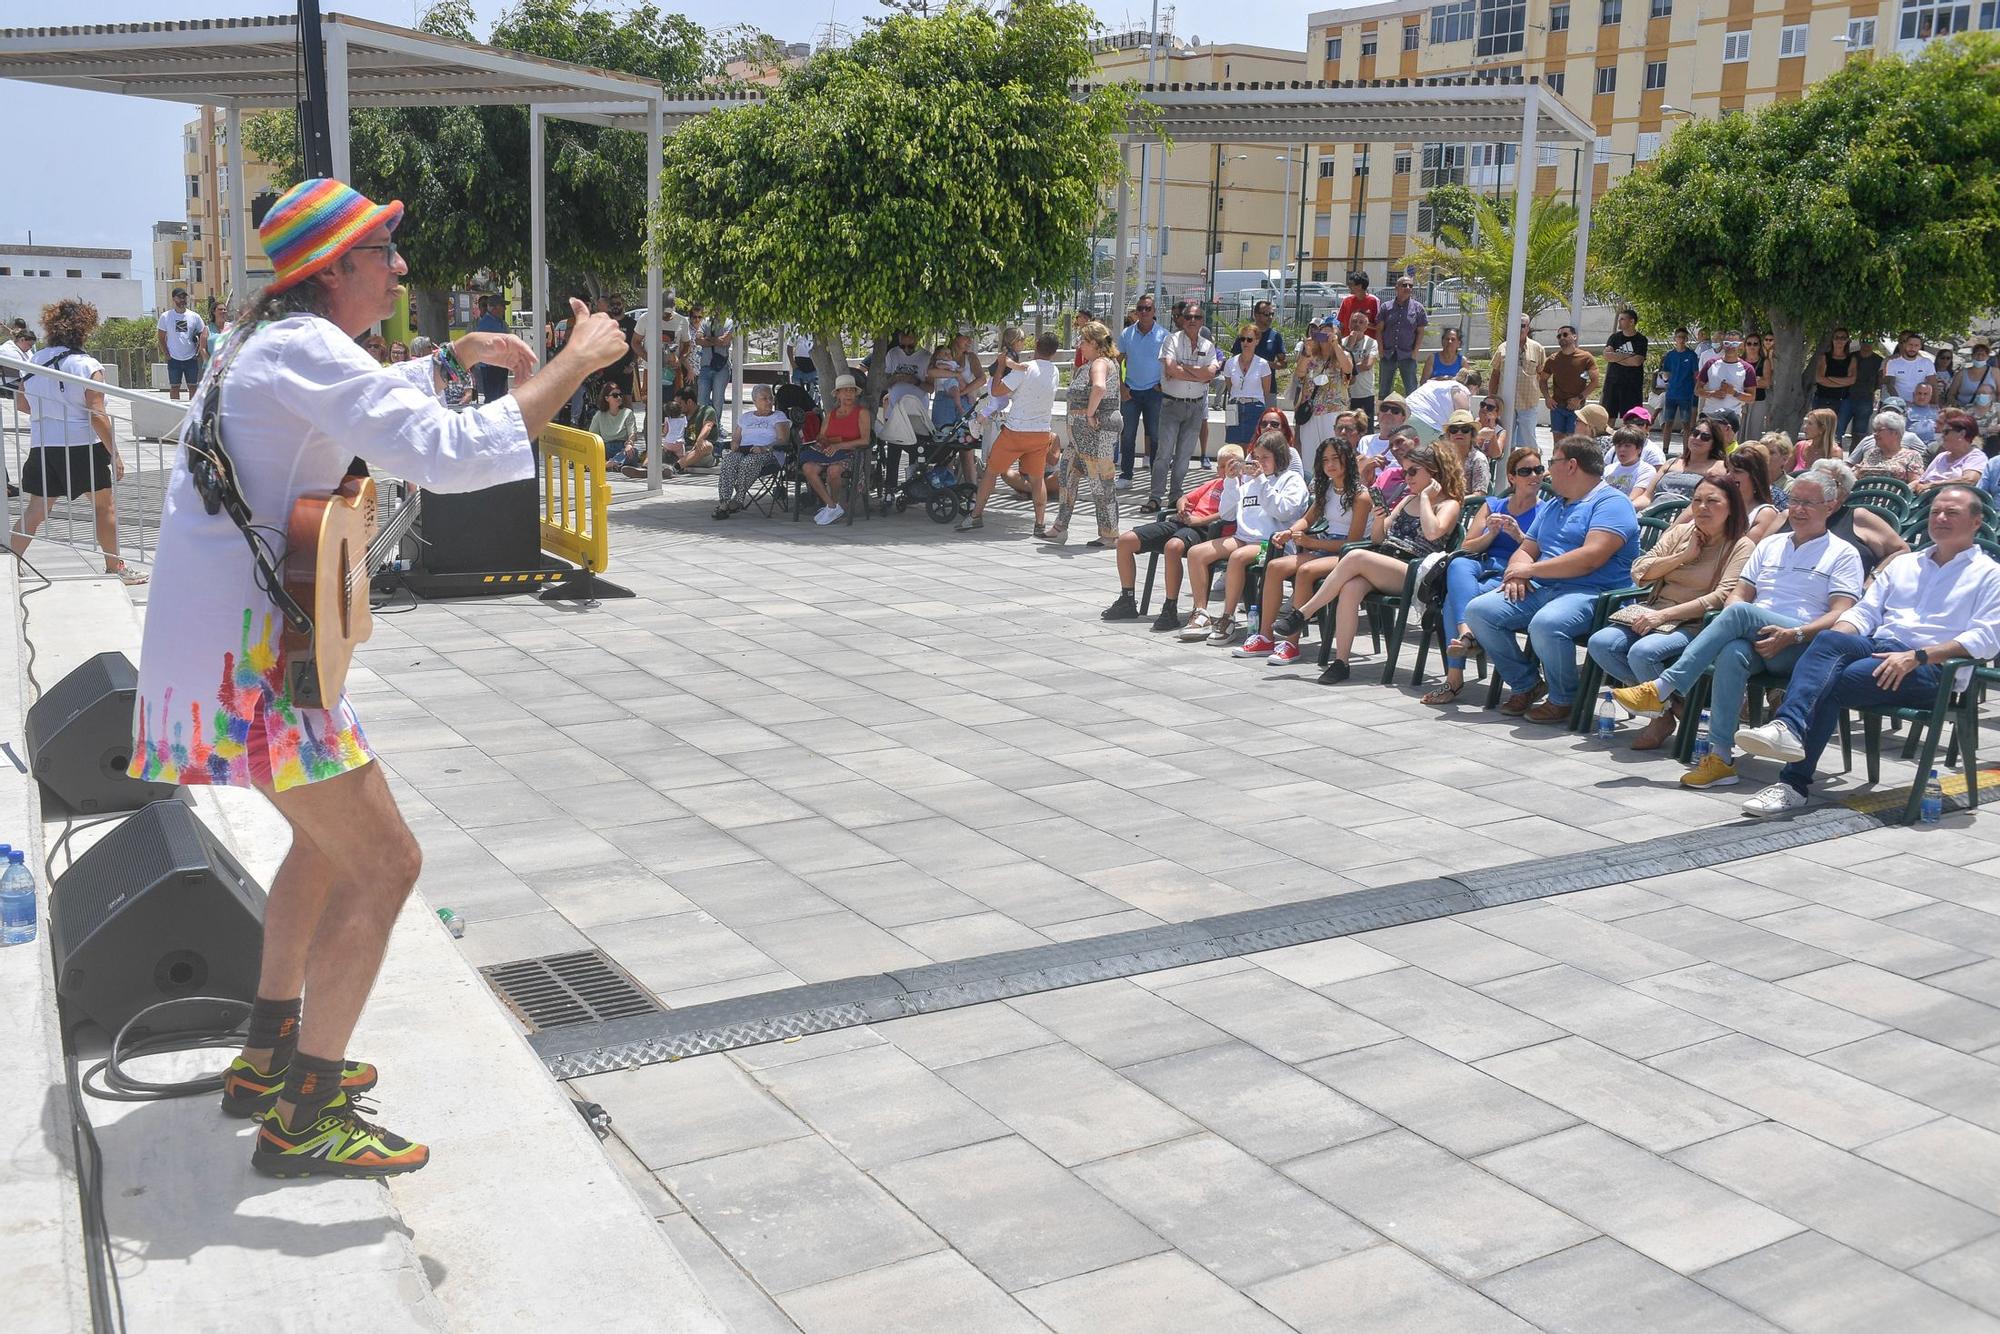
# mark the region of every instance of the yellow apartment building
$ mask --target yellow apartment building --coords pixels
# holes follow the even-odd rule
[[[245,193],[249,217],[235,217],[231,208],[225,116],[216,108],[202,107],[198,117],[184,126],[183,136],[186,219],[185,249],[177,285],[187,286],[191,302],[203,315],[212,318],[216,304],[246,295],[229,291],[231,240],[238,227],[244,231],[248,289],[253,291],[269,281],[273,270],[261,247],[255,226],[277,194],[271,187],[271,167],[244,148]],[[161,306],[167,304],[164,290],[157,299]]]
[[[1657,155],[1662,140],[1680,120],[1754,110],[1777,99],[1794,97],[1850,59],[1891,52],[1913,53],[1934,37],[1996,25],[1996,0],[1527,0],[1449,0],[1445,3],[1385,2],[1319,10],[1308,17],[1307,47],[1315,79],[1362,80],[1501,73],[1541,79],[1596,128],[1595,151],[1541,148],[1533,186],[1538,195],[1574,195],[1580,170],[1593,170],[1596,198],[1634,166]],[[1335,279],[1358,263],[1380,281],[1383,270],[1428,233],[1431,221],[1423,197],[1436,183],[1457,182],[1482,193],[1511,192],[1515,182],[1515,144],[1382,146],[1324,145],[1315,156],[1306,277]]]

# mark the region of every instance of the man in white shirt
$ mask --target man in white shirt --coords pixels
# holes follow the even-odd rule
[[[1059,337],[1051,330],[1037,337],[1035,359],[992,383],[991,393],[1009,404],[1004,423],[993,445],[972,511],[956,526],[960,533],[983,528],[983,512],[996,482],[1018,461],[1022,477],[1027,481],[1034,508],[1034,537],[1046,537],[1045,516],[1047,496],[1046,475],[1047,453],[1054,443],[1052,415],[1059,374],[1054,358],[1059,347]]]
[[[1923,551],[1903,553],[1881,566],[1862,598],[1811,644],[1793,669],[1785,701],[1772,723],[1743,732],[1738,739],[1745,752],[1785,762],[1778,782],[1744,803],[1744,812],[1758,818],[1802,809],[1816,765],[1844,710],[1857,707],[1928,706],[1939,691],[1941,665],[1953,659],[1986,660],[2000,652],[2000,566],[1976,545],[1986,506],[1982,493],[1972,486],[1953,484],[1936,491],[1927,525],[1934,545]],[[1964,688],[1970,669],[1960,668],[1955,686]]]
[[[1934,359],[1922,351],[1922,339],[1915,331],[1905,330],[1899,335],[1897,355],[1887,360],[1883,365],[1882,379],[1889,392],[1906,403],[1913,400],[1917,385],[1936,376]]]
[[[187,388],[191,399],[200,378],[202,365],[206,358],[208,340],[206,326],[200,315],[188,308],[188,295],[185,289],[176,287],[172,292],[172,308],[161,313],[156,324],[156,339],[162,355],[167,359],[170,401],[179,401],[183,385]]]
[[[1740,332],[1729,330],[1724,332],[1720,357],[1702,364],[1699,373],[1698,388],[1701,398],[1701,410],[1705,415],[1729,410],[1740,415],[1743,405],[1754,401],[1756,384],[1754,371],[1741,357],[1743,342]]]
[[[1157,513],[1164,509],[1175,509],[1182,495],[1185,471],[1198,449],[1202,423],[1206,419],[1208,389],[1218,371],[1215,345],[1201,334],[1205,317],[1199,301],[1186,300],[1175,304],[1173,330],[1161,352],[1161,443],[1150,474],[1148,500],[1141,513]]]

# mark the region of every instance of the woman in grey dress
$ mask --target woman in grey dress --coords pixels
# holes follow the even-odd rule
[[[1068,447],[1062,456],[1057,520],[1047,539],[1058,545],[1064,543],[1081,486],[1088,486],[1095,513],[1097,536],[1090,546],[1115,546],[1119,530],[1114,479],[1119,426],[1104,410],[1116,401],[1116,368],[1108,353],[1111,343],[1110,331],[1102,322],[1090,321],[1080,328],[1077,339],[1086,359],[1073,373],[1067,392]]]

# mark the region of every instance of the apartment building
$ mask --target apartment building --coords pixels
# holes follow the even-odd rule
[[[39,331],[43,307],[62,299],[80,298],[96,306],[101,319],[137,317],[144,313],[142,283],[132,268],[132,251],[124,249],[0,243],[0,323],[22,317]]]
[[[1684,119],[1751,111],[1779,99],[1792,98],[1851,59],[1886,52],[1913,53],[1934,37],[1997,25],[1995,0],[1506,0],[1390,1],[1321,10],[1308,17],[1308,49],[1316,78],[1358,80],[1496,73],[1539,78],[1596,128],[1595,150],[1539,149],[1532,186],[1539,196],[1574,196],[1581,171],[1592,170],[1597,197],[1635,166],[1656,156],[1663,139]],[[1357,263],[1377,273],[1428,234],[1432,222],[1423,197],[1433,185],[1452,181],[1484,193],[1512,192],[1518,163],[1514,144],[1445,145],[1412,143],[1387,146],[1325,145],[1316,157],[1308,277],[1335,277]]]
[[[1126,262],[1137,265],[1142,237],[1149,276],[1156,252],[1161,261],[1166,292],[1203,289],[1207,278],[1211,207],[1214,211],[1216,269],[1281,269],[1284,248],[1296,250],[1303,146],[1202,144],[1179,147],[1167,152],[1164,225],[1155,233],[1157,202],[1149,184],[1143,220],[1139,214],[1138,149],[1129,152],[1129,168],[1134,174],[1131,203],[1136,232],[1125,239]],[[1194,45],[1163,31],[1153,75],[1153,83],[1295,81],[1306,77],[1306,52],[1237,44]],[[1092,44],[1099,81],[1145,83],[1152,33],[1132,30],[1099,39]],[[1114,289],[1109,263],[1098,275],[1101,289]],[[1149,154],[1150,169],[1157,173],[1160,153],[1156,145]],[[1114,248],[1107,238],[1100,238],[1100,250],[1108,259]],[[1285,221],[1288,205],[1292,220],[1288,232]]]
[[[202,107],[197,118],[183,126],[183,144],[186,209],[185,251],[177,284],[188,288],[192,305],[212,319],[216,305],[240,295],[229,292],[232,237],[240,227],[244,233],[248,290],[255,290],[271,278],[272,267],[262,250],[255,228],[278,195],[271,185],[272,168],[244,149],[246,218],[234,217],[228,172],[227,119],[219,109]],[[164,290],[155,296],[159,304],[166,305]]]
[[[173,287],[182,284],[187,252],[187,224],[183,221],[163,220],[152,224],[153,287],[156,303],[164,305]]]

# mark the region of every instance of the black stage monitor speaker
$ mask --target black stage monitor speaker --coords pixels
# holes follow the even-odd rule
[[[126,770],[132,752],[137,670],[123,654],[109,651],[89,659],[45,692],[27,713],[25,737],[32,773],[48,791],[75,812],[87,814],[132,810],[175,794],[173,785],[143,782],[127,777]]]
[[[532,570],[541,567],[540,480],[532,478],[467,493],[425,492],[419,526],[421,541],[416,547],[424,569],[433,575]]]
[[[253,1001],[259,974],[265,894],[183,801],[166,799],[143,807],[87,851],[58,879],[51,892],[50,929],[57,962],[57,985],[70,1022],[88,1018],[112,1035],[139,1011],[159,1001],[200,995]],[[207,1007],[183,1006],[147,1022],[151,1032],[226,1026],[241,1014],[200,1013]]]

